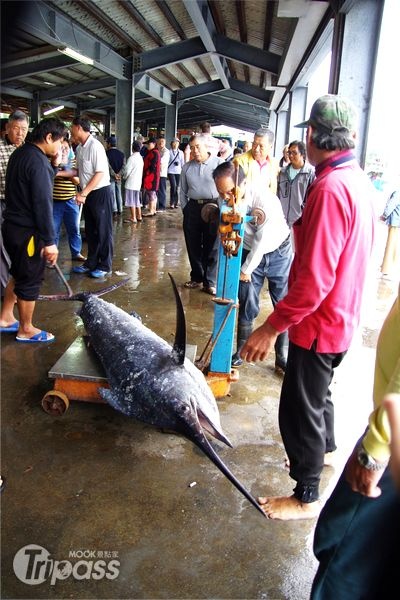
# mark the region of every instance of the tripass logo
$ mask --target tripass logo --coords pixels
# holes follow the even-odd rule
[[[71,576],[77,580],[85,580],[89,579],[100,580],[105,577],[110,580],[116,579],[119,574],[120,562],[114,558],[106,562],[105,558],[118,556],[117,552],[107,552],[91,550],[75,550],[69,552],[69,558],[79,559],[73,563],[68,560],[54,560],[46,549],[36,544],[30,544],[20,549],[14,557],[13,566],[15,574],[19,580],[28,585],[39,585],[48,580],[52,586],[58,581],[64,580]]]

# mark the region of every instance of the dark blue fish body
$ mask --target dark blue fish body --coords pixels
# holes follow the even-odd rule
[[[100,359],[106,372],[110,389],[103,388],[99,391],[106,401],[116,409],[128,416],[158,427],[176,429],[179,420],[175,413],[171,413],[171,404],[174,404],[174,409],[179,415],[179,408],[189,405],[191,398],[201,398],[201,412],[206,420],[214,423],[220,438],[227,441],[222,432],[216,401],[202,373],[186,358],[183,365],[177,364],[173,350],[169,344],[145,326],[136,318],[123,311],[114,305],[94,296],[89,296],[79,313],[90,337],[90,342]]]
[[[126,415],[151,425],[182,434],[200,447],[203,451],[247,499],[265,516],[257,502],[235,477],[218,456],[206,437],[204,430],[230,446],[232,446],[222,431],[217,403],[201,371],[184,356],[186,337],[185,319],[182,304],[175,284],[171,276],[177,304],[177,331],[173,349],[166,341],[142,324],[140,320],[94,295],[84,298],[80,313],[92,346],[99,357],[105,371],[110,388],[100,388],[100,394],[112,407]]]

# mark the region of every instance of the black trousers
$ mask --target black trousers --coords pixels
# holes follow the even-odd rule
[[[5,248],[8,253],[11,262],[10,273],[15,281],[14,292],[19,299],[27,301],[34,301],[38,298],[42,282],[44,278],[45,264],[45,258],[41,256],[41,252],[45,244],[40,238],[38,233],[33,230],[10,223],[6,220],[2,226]],[[30,248],[28,252],[28,244]]]
[[[335,488],[320,514],[314,536],[314,552],[320,563],[314,580],[310,599],[315,600],[380,600],[393,598],[397,595],[393,591],[398,585],[398,551],[400,531],[400,496],[396,489],[388,467],[379,482],[382,493],[378,498],[369,498],[351,490],[343,472]]]
[[[319,498],[319,484],[324,462],[324,453],[336,450],[334,430],[334,409],[329,388],[335,369],[341,362],[346,352],[336,354],[315,352],[316,342],[309,351],[290,342],[286,369],[281,391],[279,410],[279,426],[286,452],[290,461],[290,477],[297,482],[294,491],[294,496],[302,502],[313,502]]]
[[[170,205],[171,207],[176,206],[174,207],[178,206],[178,191],[180,179],[180,174],[176,174],[168,173],[168,177],[170,184]]]
[[[92,270],[99,269],[105,271],[111,271],[113,254],[113,233],[112,229],[113,209],[113,195],[111,186],[107,186],[93,191],[88,195],[83,209],[85,222],[85,232],[88,248],[87,259],[84,264]]]
[[[204,204],[201,205],[194,200],[189,200],[183,211],[183,228],[187,250],[191,267],[190,277],[191,281],[202,282],[205,287],[216,286],[218,253],[218,241],[217,236],[218,222],[205,223],[201,217],[201,211]]]

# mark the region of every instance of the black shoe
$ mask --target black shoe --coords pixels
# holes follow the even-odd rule
[[[243,365],[243,361],[240,357],[238,353],[237,352],[232,356],[231,365],[233,367],[239,367]]]

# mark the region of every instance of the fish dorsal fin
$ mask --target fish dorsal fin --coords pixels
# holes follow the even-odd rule
[[[176,327],[175,338],[172,353],[172,359],[177,365],[181,365],[184,363],[186,348],[186,324],[185,315],[181,298],[175,282],[171,274],[168,273],[171,281],[175,296],[176,304]]]

